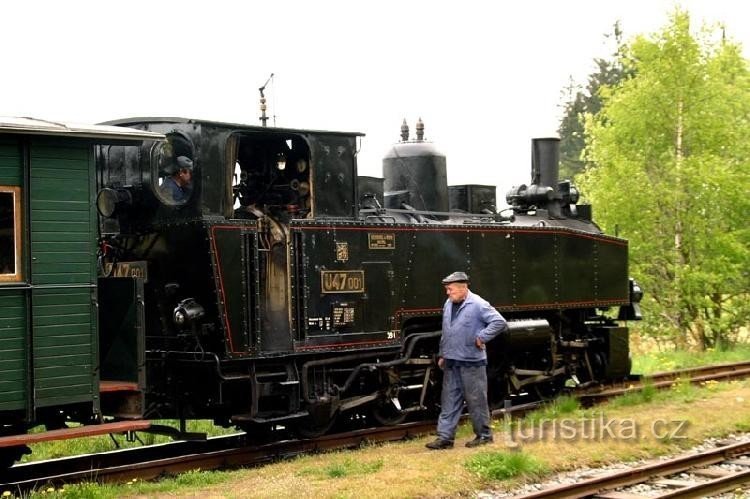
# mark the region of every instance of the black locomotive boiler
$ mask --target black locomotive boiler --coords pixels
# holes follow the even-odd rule
[[[532,140],[532,181],[508,193],[509,210],[498,213],[494,187],[483,185],[448,186],[446,157],[424,139],[420,121],[415,141],[409,139],[408,127],[383,160],[383,178],[357,177],[358,134],[264,127],[177,118],[133,118],[98,126],[75,127],[23,119],[0,121],[0,257],[0,461],[16,460],[31,440],[22,436],[33,426],[62,429],[71,421],[87,424],[75,435],[149,429],[149,419],[207,419],[263,436],[269,428],[295,428],[305,436],[325,432],[338,419],[362,419],[393,425],[412,413],[432,412],[439,402],[440,372],[436,365],[444,292],[439,280],[456,269],[469,273],[474,289],[508,318],[510,331],[488,344],[490,399],[494,406],[512,396],[552,396],[567,384],[581,385],[626,376],[630,369],[626,320],[639,319],[640,290],[628,277],[628,246],[625,240],[601,233],[571,182],[558,180],[558,139]]]
[[[494,189],[483,186],[446,186],[446,158],[422,138],[421,121],[416,140],[409,141],[407,129],[383,161],[384,179],[357,177],[356,149],[359,134],[257,127],[197,120],[155,118],[122,120],[110,123],[166,135],[166,142],[101,146],[96,157],[101,216],[100,334],[103,338],[102,373],[139,383],[130,400],[113,397],[110,412],[146,418],[209,418],[247,428],[264,424],[294,425],[309,432],[324,431],[339,414],[368,412],[384,423],[400,422],[407,413],[431,409],[439,398],[435,361],[444,295],[439,278],[458,269],[470,273],[473,287],[510,320],[510,333],[490,345],[491,400],[495,403],[520,392],[555,392],[569,379],[581,384],[629,374],[628,330],[602,311],[619,306],[620,319],[637,319],[638,292],[628,278],[627,241],[603,234],[591,219],[590,207],[577,205],[578,193],[569,182],[557,182],[558,139],[533,140],[532,183],[509,192],[510,216],[496,214]],[[180,155],[193,161],[189,199],[175,203],[162,188]],[[131,365],[122,366],[123,346],[129,344]]]

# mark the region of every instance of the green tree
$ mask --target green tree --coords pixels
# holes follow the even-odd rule
[[[613,87],[620,83],[628,74],[624,61],[623,53],[624,47],[621,27],[619,21],[613,25],[613,33],[604,36],[613,40],[616,48],[613,53],[611,59],[597,58],[593,60],[598,69],[590,74],[585,89],[576,84],[572,79],[564,90],[563,95],[565,99],[563,106],[563,114],[558,131],[561,140],[560,147],[560,179],[572,179],[585,168],[585,163],[582,155],[585,145],[584,117],[589,114],[596,115],[602,107],[599,92],[602,87]]]
[[[677,9],[661,32],[650,37],[637,37],[627,48],[627,57],[634,73],[619,85],[600,89],[603,106],[597,116],[589,116],[586,123],[587,159],[592,162],[581,180],[582,190],[595,207],[598,221],[608,230],[619,229],[619,233],[630,240],[632,273],[647,291],[645,332],[683,347],[692,344],[701,348],[729,346],[750,318],[750,233],[747,219],[750,209],[750,76],[739,46],[705,27],[698,36],[690,33],[689,13]]]

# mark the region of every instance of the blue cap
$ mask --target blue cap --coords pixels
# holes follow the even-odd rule
[[[179,170],[184,169],[191,170],[192,172],[193,167],[193,163],[191,159],[185,156],[179,156],[176,160],[177,165]]]

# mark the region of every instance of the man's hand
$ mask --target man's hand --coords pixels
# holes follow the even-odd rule
[[[477,337],[475,341],[475,344],[478,349],[485,349],[485,343],[480,339],[482,338]]]
[[[438,366],[440,369],[444,369],[445,361],[445,359],[441,357],[439,357],[438,360]]]

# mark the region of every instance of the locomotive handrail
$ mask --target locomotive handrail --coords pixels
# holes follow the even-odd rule
[[[396,218],[392,216],[384,215],[369,215],[365,217],[365,221],[372,219],[377,219],[375,220],[383,221],[383,219],[391,219],[392,223],[396,223]]]

